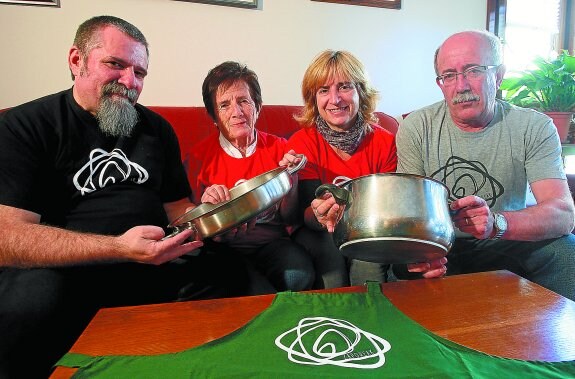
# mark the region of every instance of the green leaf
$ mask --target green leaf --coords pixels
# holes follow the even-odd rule
[[[537,109],[541,111],[575,111],[575,57],[570,55],[567,51],[563,51],[555,60],[551,61],[547,60],[542,57],[536,57],[533,62],[535,69],[512,73],[502,81],[500,88],[503,92],[504,99],[509,102],[515,105]]]

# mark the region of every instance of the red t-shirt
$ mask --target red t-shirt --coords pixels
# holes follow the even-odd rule
[[[221,147],[219,141],[219,132],[213,133],[196,145],[195,150],[190,152],[188,177],[192,190],[194,203],[199,204],[202,194],[208,186],[215,184],[222,184],[232,189],[240,180],[248,180],[258,175],[279,167],[279,162],[285,155],[287,142],[284,138],[258,131],[256,150],[251,156],[243,158],[235,158],[228,155]]]
[[[304,154],[308,160],[306,166],[298,172],[300,180],[319,180],[323,183],[332,183],[337,176],[343,176],[353,179],[365,175],[377,173],[395,172],[397,165],[397,156],[395,142],[395,136],[378,125],[371,125],[374,131],[366,135],[350,159],[346,161],[342,159],[317,131],[316,127],[306,127],[293,134],[288,142],[288,149],[293,149],[299,154]]]
[[[193,202],[200,205],[202,194],[208,186],[215,184],[222,184],[232,189],[241,180],[248,180],[258,175],[279,167],[279,162],[285,155],[287,142],[284,138],[258,131],[256,151],[251,156],[242,158],[235,158],[228,155],[222,148],[219,142],[219,132],[213,133],[197,144],[194,150],[190,152],[188,177],[192,190]],[[287,235],[286,228],[279,214],[279,204],[276,205],[258,216],[258,224],[247,234],[239,237],[228,243],[232,248],[256,248]]]

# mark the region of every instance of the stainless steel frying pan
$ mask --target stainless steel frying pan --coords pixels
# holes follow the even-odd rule
[[[305,156],[300,155],[302,159],[298,165],[290,167],[279,167],[259,175],[230,189],[231,200],[216,204],[204,203],[187,212],[170,223],[167,228],[172,232],[163,239],[171,237],[187,229],[194,230],[194,239],[201,239],[213,237],[226,232],[243,224],[278,203],[291,190],[293,183],[292,175],[302,168],[308,160]]]

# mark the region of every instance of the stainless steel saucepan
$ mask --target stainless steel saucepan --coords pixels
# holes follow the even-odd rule
[[[369,175],[350,180],[338,185],[326,184],[319,186],[316,190],[316,198],[328,191],[333,194],[339,203],[346,205],[342,218],[336,226],[333,236],[336,245],[345,256],[366,261],[382,263],[407,263],[426,262],[447,255],[453,244],[455,237],[455,232],[449,213],[447,188],[442,183],[430,178],[415,175],[395,173]]]
[[[248,180],[230,189],[231,199],[217,204],[204,203],[187,212],[173,221],[167,227],[172,232],[163,239],[169,238],[187,229],[194,230],[193,239],[202,239],[216,236],[237,227],[250,220],[282,200],[292,187],[293,183],[292,175],[304,166],[307,161],[305,156],[299,155],[302,159],[298,165],[290,167],[279,167]]]

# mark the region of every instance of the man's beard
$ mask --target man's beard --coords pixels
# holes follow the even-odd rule
[[[101,131],[105,134],[113,137],[130,136],[139,119],[138,114],[133,104],[137,100],[138,94],[136,90],[129,90],[124,86],[116,82],[112,82],[103,86],[99,107],[96,113],[96,118],[98,121]],[[118,97],[114,98],[114,95],[126,96],[128,97]]]

